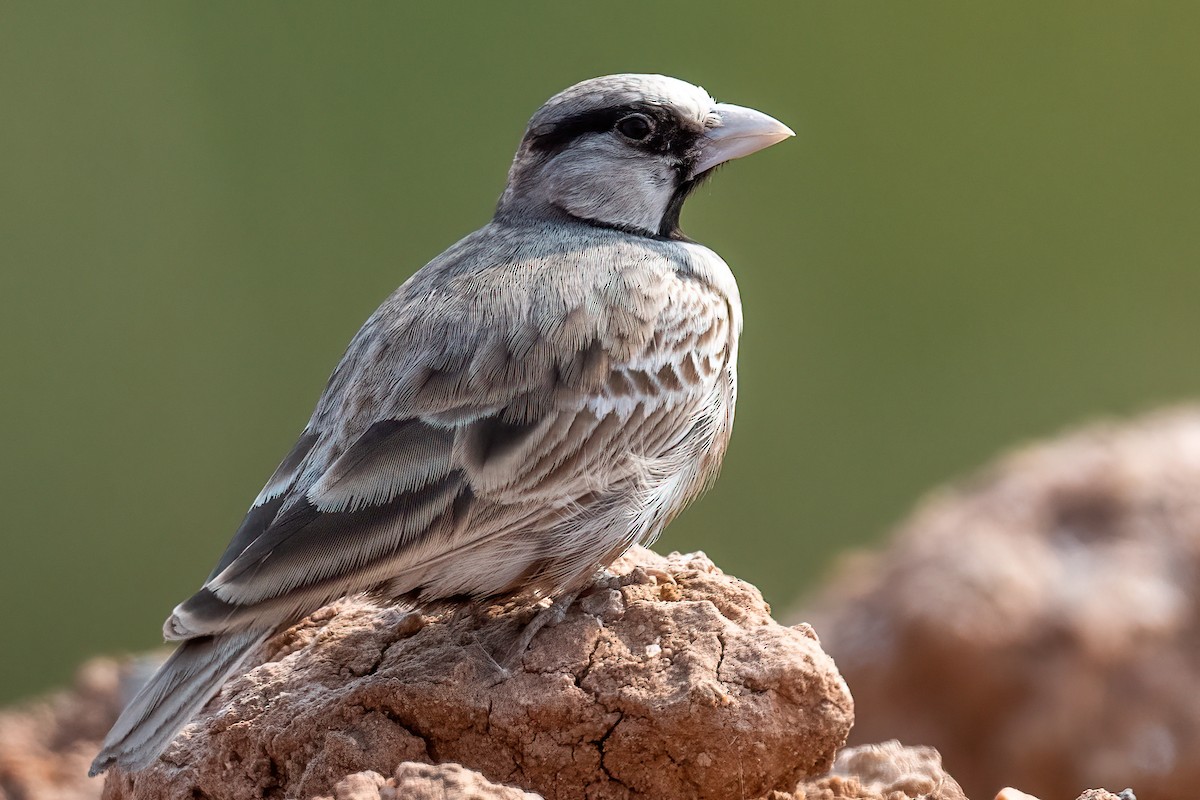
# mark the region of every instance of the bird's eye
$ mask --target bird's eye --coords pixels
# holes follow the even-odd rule
[[[641,141],[648,137],[653,129],[653,124],[649,118],[642,114],[631,114],[618,121],[616,128],[626,138],[636,141]]]

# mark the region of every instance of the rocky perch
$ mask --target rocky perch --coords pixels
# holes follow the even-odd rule
[[[614,566],[619,578],[574,604],[561,623],[541,631],[518,665],[507,671],[493,661],[536,608],[491,608],[427,616],[353,599],[328,607],[270,641],[248,673],[231,681],[153,766],[136,774],[113,773],[104,792],[107,798],[207,797],[231,800],[269,796],[308,797],[331,794],[348,774],[369,771],[389,777],[402,762],[458,763],[496,783],[516,785],[550,798],[682,797],[709,798],[758,797],[774,790],[793,790],[801,779],[826,772],[852,723],[852,701],[846,686],[809,627],[778,625],[756,588],[724,574],[701,554],[661,556],[639,549]],[[411,769],[394,780],[410,780]]]

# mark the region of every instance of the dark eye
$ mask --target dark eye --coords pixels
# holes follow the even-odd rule
[[[616,128],[623,136],[635,141],[641,141],[648,137],[653,129],[653,122],[643,114],[631,114],[618,121]]]

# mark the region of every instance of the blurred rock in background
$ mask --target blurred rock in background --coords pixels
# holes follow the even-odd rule
[[[923,800],[966,800],[961,787],[943,768],[938,752],[931,747],[905,747],[893,740],[880,744],[846,748],[840,752],[832,769],[826,775],[801,782],[794,796],[798,800],[833,800],[837,798],[852,798],[866,800],[899,800],[903,798],[919,798]]]
[[[793,619],[812,623],[852,689],[857,704],[852,743],[895,738],[938,748],[948,768],[972,797],[986,797],[1008,783],[1043,797],[1073,797],[1081,786],[1131,786],[1155,800],[1186,800],[1200,795],[1200,567],[1200,407],[1158,412],[1127,424],[1098,424],[1057,440],[1020,449],[967,480],[931,495],[883,551],[850,556],[826,585]]]
[[[73,687],[17,709],[0,712],[0,800],[90,800],[99,797],[103,778],[88,779],[87,771],[101,741],[114,721],[123,704],[148,676],[142,659],[131,659],[121,666],[115,659],[97,658],[86,663],[77,671]]]

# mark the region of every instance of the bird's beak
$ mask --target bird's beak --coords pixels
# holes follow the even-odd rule
[[[692,171],[694,177],[718,165],[759,151],[795,135],[794,131],[774,118],[753,109],[732,104],[718,103],[713,107],[718,122],[705,133],[700,145],[700,157]]]

